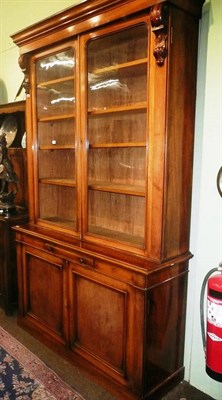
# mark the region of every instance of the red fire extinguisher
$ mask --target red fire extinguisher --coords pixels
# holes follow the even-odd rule
[[[206,359],[206,371],[208,375],[212,378],[217,381],[222,382],[222,264],[221,262],[218,267],[213,269],[209,271],[204,280],[201,289],[200,306],[201,329],[203,345],[205,353]],[[205,334],[204,311],[203,312],[204,297],[206,285],[207,285],[207,311],[206,334]],[[215,272],[219,272],[219,274],[214,274]]]

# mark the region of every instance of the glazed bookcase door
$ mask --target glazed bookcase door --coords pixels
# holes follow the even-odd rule
[[[76,71],[76,50],[74,45],[51,53],[47,53],[37,58],[35,62],[36,88],[36,97],[37,101],[36,106],[37,115],[36,122],[36,131],[38,151],[37,166],[37,191],[36,204],[38,220],[41,224],[51,225],[55,228],[64,229],[75,232],[78,230],[77,219],[77,187],[76,182],[77,178],[76,165]]]
[[[107,29],[86,38],[87,78],[87,141],[88,145],[87,156],[87,176],[86,203],[88,208],[85,229],[88,240],[98,240],[113,242],[117,245],[135,247],[143,249],[145,245],[147,174],[147,148],[148,144],[147,133],[147,85],[148,63],[148,32],[147,23],[142,19],[132,24],[120,25],[111,31]]]

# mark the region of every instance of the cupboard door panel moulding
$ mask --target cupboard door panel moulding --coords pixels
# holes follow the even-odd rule
[[[65,336],[67,331],[66,322],[67,319],[65,306],[67,293],[66,269],[63,260],[35,249],[35,251],[28,246],[23,248],[24,268],[22,279],[24,283],[23,292],[19,294],[23,297],[23,303],[24,307],[23,312],[27,317],[27,321],[37,328],[41,327],[42,333],[47,335],[59,343],[65,343]]]
[[[116,375],[121,380],[123,379],[125,368],[126,338],[126,321],[127,299],[127,292],[123,284],[121,289],[116,287],[116,283],[113,284],[104,279],[100,280],[96,273],[92,277],[84,271],[79,273],[74,270],[72,274],[73,288],[74,297],[73,301],[76,312],[72,314],[77,316],[73,322],[72,347],[73,352],[80,355],[100,368],[108,371],[108,373]],[[117,343],[117,337],[119,338]]]
[[[82,366],[97,380],[121,399],[156,400],[172,386],[182,380],[184,374],[183,355],[188,264],[190,257],[189,240],[195,104],[196,67],[199,19],[203,1],[179,0],[160,1],[156,0],[87,0],[11,36],[20,51],[20,65],[25,73],[28,167],[30,222],[22,227],[16,227],[18,269],[19,275],[19,323],[56,348],[73,362]],[[49,305],[44,309],[36,293]],[[53,308],[51,299],[55,296],[57,301]]]

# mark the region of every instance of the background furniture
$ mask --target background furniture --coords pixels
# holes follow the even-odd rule
[[[23,211],[19,210],[15,215],[8,216],[4,216],[0,215],[0,304],[8,315],[12,313],[17,309],[18,305],[17,265],[16,260],[16,254],[15,233],[12,229],[13,226],[19,225],[28,222],[28,215]]]
[[[15,137],[13,141],[10,145],[8,149],[8,155],[11,160],[13,165],[13,169],[16,174],[18,178],[18,191],[15,202],[16,206],[27,210],[28,206],[28,201],[27,197],[28,193],[27,188],[27,180],[26,157],[26,148],[22,148],[22,142],[23,136],[26,130],[25,125],[25,101],[19,101],[17,102],[4,104],[0,105],[0,128],[2,127],[7,118],[12,118],[16,121],[17,127],[17,132]],[[7,125],[9,128],[10,126],[8,123]]]
[[[188,264],[191,254],[189,250],[189,238],[197,50],[198,22],[203,1],[196,2],[136,0],[91,0],[78,5],[13,35],[13,39],[20,49],[19,63],[25,74],[25,86],[27,93],[27,128],[30,223],[16,229],[19,276],[19,323],[86,368],[104,384],[124,398],[155,398],[183,378],[183,354]]]
[[[26,149],[21,147],[21,143],[25,130],[25,101],[21,101],[19,102],[11,103],[0,105],[0,126],[1,128],[8,117],[13,118],[13,121],[16,121],[17,129],[16,135],[8,150],[8,156],[12,162],[14,171],[17,175],[19,181],[18,184],[18,192],[15,199],[16,209],[12,214],[6,215],[0,214],[0,304],[8,315],[16,309],[18,302],[17,275],[16,264],[15,232],[11,229],[13,226],[28,222],[27,207],[28,207],[27,196],[26,162]],[[10,128],[10,124],[6,126]]]

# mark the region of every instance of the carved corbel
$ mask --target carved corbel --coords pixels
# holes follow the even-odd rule
[[[24,75],[24,79],[22,85],[24,87],[26,95],[30,93],[30,89],[29,72],[29,66],[28,57],[23,55],[20,55],[18,61],[20,67]]]
[[[150,19],[152,30],[155,35],[155,48],[153,52],[153,54],[156,59],[156,61],[157,65],[162,66],[167,55],[168,26],[168,6],[165,4],[156,4],[151,8],[150,15]]]

